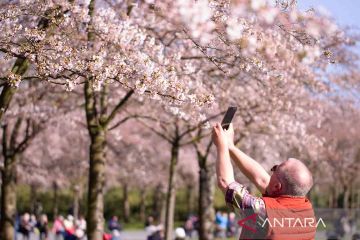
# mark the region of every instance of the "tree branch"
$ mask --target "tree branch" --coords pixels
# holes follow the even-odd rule
[[[134,90],[131,90],[127,92],[127,93],[119,102],[114,108],[110,114],[107,118],[102,125],[105,127],[113,120],[117,113],[124,105],[130,98],[134,93]]]
[[[7,156],[7,124],[3,124],[5,125],[2,125],[3,132],[2,137],[2,149],[3,157],[6,158]]]
[[[180,146],[185,146],[189,144],[194,144],[204,138],[210,135],[212,133],[210,132],[202,135],[198,135],[194,137],[190,140],[184,143],[180,144]]]
[[[118,127],[122,124],[126,122],[131,119],[142,118],[148,119],[155,120],[154,118],[148,116],[132,115],[133,116],[128,116],[124,118],[108,129],[111,130],[112,130]]]
[[[181,138],[187,134],[191,132],[192,132],[200,127],[205,123],[225,113],[225,111],[221,112],[212,116],[211,116],[204,120],[199,123],[193,127],[191,128],[189,128],[185,131],[179,135],[180,137]]]
[[[174,142],[172,140],[172,139],[162,133],[158,131],[154,128],[151,127],[147,124],[140,120],[138,120],[140,123],[149,129],[156,134],[170,143]]]
[[[16,122],[13,128],[10,139],[10,144],[9,146],[10,150],[14,150],[16,147],[16,142],[20,127],[22,123],[22,118],[20,117],[18,118],[17,118]]]

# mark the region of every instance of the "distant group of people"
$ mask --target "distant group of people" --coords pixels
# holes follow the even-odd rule
[[[56,235],[56,239],[71,240],[87,240],[86,233],[86,220],[82,216],[78,219],[74,219],[72,215],[68,215],[68,216],[65,220],[61,215],[54,221],[53,231]],[[104,233],[103,240],[120,240],[120,232],[122,231],[122,227],[118,220],[118,216],[112,216],[108,223],[108,228],[111,233]]]
[[[216,224],[215,235],[217,238],[221,238],[234,237],[236,233],[237,225],[235,217],[236,217],[234,212],[230,212],[229,214],[225,212],[220,212],[220,211],[216,213],[215,224]]]
[[[186,221],[183,227],[180,227],[176,228],[174,233],[175,235],[175,240],[184,240],[188,238],[192,238],[193,232],[197,230],[198,230],[198,219],[196,216],[190,215],[188,219]],[[145,224],[145,229],[147,236],[147,240],[164,240],[164,228],[162,224],[158,224],[152,216],[149,216],[146,221]]]
[[[29,238],[31,234],[35,234],[39,236],[40,240],[46,240],[48,236],[48,220],[47,215],[43,214],[38,217],[38,218],[33,214],[26,213],[22,215],[21,215],[17,222],[17,225],[16,230],[21,234],[22,234],[24,240],[30,239]]]
[[[114,240],[120,240],[120,232],[121,232],[123,228],[119,221],[117,216],[112,216],[108,223],[108,228],[110,232],[110,235],[107,236],[112,238],[109,239]]]
[[[215,228],[213,233],[216,238],[224,239],[234,237],[237,235],[238,227],[236,220],[236,216],[234,212],[229,213],[218,211],[215,216]],[[179,239],[191,239],[196,238],[196,234],[198,235],[199,228],[200,223],[198,217],[194,215],[190,215],[185,222],[183,228],[184,234],[179,228],[175,229],[175,235],[177,240],[177,236],[183,236],[183,238],[178,238]]]
[[[69,215],[65,218],[61,215],[60,215],[56,217],[56,218],[53,225],[52,232],[56,235],[56,239],[73,240],[82,240],[86,239],[86,221],[82,215],[78,219],[74,219],[73,215]]]
[[[157,224],[153,216],[149,216],[146,221],[145,224],[145,229],[147,237],[147,240],[163,240],[164,238],[164,228],[162,224]]]
[[[339,217],[334,219],[333,224],[334,228],[333,231],[328,231],[327,234],[327,239],[341,239],[346,238],[351,236],[351,240],[360,240],[360,234],[357,230],[357,223],[356,219],[358,219],[358,216],[351,218],[348,213],[345,211],[341,213]]]
[[[37,217],[33,214],[26,213],[21,215],[17,222],[17,232],[22,235],[22,239],[27,240],[33,235],[38,236],[38,239],[43,240],[48,240],[49,232],[51,231],[55,237],[56,240],[83,240],[87,239],[86,234],[86,228],[87,226],[85,218],[81,216],[76,220],[70,213],[66,218],[61,215],[57,215],[50,230],[49,226],[47,214],[43,214]],[[225,237],[230,237],[234,236],[235,230],[235,215],[232,213],[228,214],[219,212],[216,215],[215,225],[216,223],[215,236],[220,238]],[[197,216],[193,215],[189,215],[183,226],[175,229],[175,240],[192,239],[197,231],[199,230],[199,220]],[[145,229],[147,236],[147,240],[164,240],[164,227],[162,224],[158,224],[152,216],[149,216],[146,221],[145,225]],[[117,216],[112,216],[108,222],[107,226],[110,233],[105,233],[102,240],[121,240],[120,233],[123,229],[123,228],[119,221]]]
[[[216,213],[215,224],[215,230],[213,234],[217,238],[223,239],[236,236],[238,228],[236,221],[235,213],[232,212],[228,213],[220,211]],[[174,235],[174,239],[177,240],[194,239],[198,235],[199,227],[199,218],[195,215],[190,214],[184,224],[180,227],[175,228]],[[147,236],[147,240],[164,240],[164,229],[163,225],[156,222],[152,216],[149,216],[146,221],[145,225],[145,229]]]
[[[56,240],[87,240],[86,231],[87,226],[85,218],[81,216],[76,220],[70,213],[66,218],[61,215],[57,216],[54,221],[51,229],[49,229],[48,219],[46,214],[43,214],[37,217],[33,214],[25,213],[18,218],[17,223],[16,231],[20,234],[23,240],[27,240],[31,239],[31,236],[38,236],[38,240],[48,240],[50,231],[52,232]],[[111,233],[104,233],[103,240],[120,240],[120,232],[122,231],[122,227],[118,220],[117,216],[112,216],[108,223],[108,228]]]
[[[184,227],[184,229],[186,237],[191,238],[192,238],[195,232],[199,230],[199,220],[197,216],[193,215],[189,215],[189,216],[185,222]]]

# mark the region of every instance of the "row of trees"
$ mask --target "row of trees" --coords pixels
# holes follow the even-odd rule
[[[145,188],[151,185],[166,188],[165,211],[165,239],[170,239],[173,226],[176,187],[180,180],[185,182],[198,171],[199,197],[200,239],[212,239],[214,173],[209,124],[218,120],[229,104],[237,105],[239,109],[235,124],[240,130],[236,140],[239,145],[267,164],[296,153],[308,160],[314,171],[322,160],[330,167],[340,164],[345,170],[339,177],[344,184],[348,183],[349,170],[358,166],[358,147],[353,144],[356,134],[344,136],[347,140],[339,140],[340,132],[333,131],[328,135],[321,124],[334,130],[338,113],[328,110],[352,107],[351,114],[347,119],[349,126],[354,127],[359,115],[359,79],[357,71],[357,55],[350,49],[356,40],[331,20],[312,11],[299,12],[294,1],[279,1],[273,6],[262,0],[230,1],[113,1],[92,0],[88,1],[51,0],[47,1],[4,1],[0,4],[1,82],[0,108],[1,112],[3,165],[2,172],[1,233],[2,239],[13,239],[16,195],[17,170],[22,169],[23,181],[37,181],[49,186],[51,177],[59,186],[72,185],[77,192],[87,190],[88,239],[101,239],[103,232],[104,188],[111,182],[124,182],[124,192],[133,184]],[[333,73],[335,63],[342,75]],[[179,180],[179,171],[184,177]],[[350,176],[356,178],[356,171]]]

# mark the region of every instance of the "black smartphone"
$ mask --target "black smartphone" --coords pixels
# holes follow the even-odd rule
[[[225,114],[225,115],[221,123],[221,127],[222,125],[223,129],[227,129],[226,130],[229,128],[230,123],[231,123],[236,111],[237,111],[237,107],[231,106],[230,106]]]

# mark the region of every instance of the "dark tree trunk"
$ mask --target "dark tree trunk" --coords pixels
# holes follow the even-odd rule
[[[156,188],[153,197],[153,202],[152,213],[155,220],[159,223],[164,223],[165,221],[165,214],[166,210],[165,199],[165,195],[163,192],[163,187],[160,183]]]
[[[88,190],[88,197],[87,222],[88,226],[87,230],[88,238],[90,240],[96,240],[101,239],[104,231],[104,226],[103,207],[104,209],[103,197],[104,193],[103,192],[105,181],[104,175],[105,173],[105,131],[99,127],[90,130],[91,134],[90,155],[89,177]]]
[[[328,196],[328,207],[331,208],[333,207],[334,202],[333,201],[333,197],[332,190],[331,188]]]
[[[349,207],[349,202],[350,192],[348,187],[346,186],[344,187],[343,196],[343,208],[348,209]]]
[[[187,185],[186,195],[186,199],[187,203],[186,202],[187,208],[187,212],[188,214],[193,213],[194,209],[194,185],[190,184]]]
[[[119,102],[112,111],[109,116],[105,116],[107,111],[107,86],[104,85],[101,92],[100,101],[100,111],[98,111],[96,101],[96,95],[92,87],[93,78],[91,77],[84,83],[85,107],[87,126],[90,138],[90,146],[89,150],[90,154],[89,165],[89,173],[87,207],[87,235],[89,240],[97,240],[102,238],[104,231],[104,219],[103,214],[104,204],[103,199],[104,195],[105,177],[106,149],[106,140],[107,126],[115,116],[117,112],[121,109],[134,92],[133,90],[130,90]],[[89,6],[89,15],[92,16],[94,9],[95,0],[91,0]],[[88,36],[89,42],[92,42],[94,38],[94,33],[89,31]]]
[[[105,173],[105,162],[106,130],[98,123],[94,98],[94,93],[89,79],[84,85],[85,93],[85,107],[88,131],[91,139],[89,153],[90,151],[89,158],[89,174],[87,208],[87,234],[89,240],[96,240],[101,239],[104,231],[103,204],[103,192],[105,181],[104,175]]]
[[[4,168],[2,174],[2,184],[1,188],[2,192],[1,197],[1,239],[6,240],[14,240],[14,227],[16,211],[16,155],[9,157],[4,158]]]
[[[145,222],[146,218],[146,191],[145,189],[141,189],[140,196],[140,218],[141,222]]]
[[[160,184],[156,186],[153,196],[152,211],[153,216],[157,222],[160,222],[161,220],[161,214],[162,208],[164,201],[164,197],[162,191],[162,187]]]
[[[131,89],[119,102],[114,108],[108,116],[106,116],[108,104],[108,88],[106,84],[102,87],[98,101],[92,85],[93,77],[89,77],[84,85],[85,107],[87,126],[90,138],[90,154],[88,190],[87,209],[87,235],[89,240],[97,240],[102,238],[104,231],[104,219],[103,214],[104,204],[103,199],[104,195],[105,175],[106,151],[106,140],[107,126],[132,95],[135,92]],[[91,0],[89,4],[89,14],[90,18],[88,36],[89,47],[92,47],[92,43],[95,37],[95,33],[91,31],[92,20],[95,4],[95,0]],[[96,102],[100,102],[99,106]]]
[[[163,197],[160,205],[161,209],[159,217],[159,223],[165,223],[166,219],[166,210],[167,212],[166,203],[166,196],[167,195],[163,194]]]
[[[333,190],[333,203],[334,203],[333,207],[336,208],[339,206],[339,190],[338,192],[339,187],[338,184],[335,184],[335,186]]]
[[[37,190],[35,185],[33,184],[31,184],[30,189],[31,189],[30,196],[30,209],[31,213],[35,214],[36,216],[35,212],[37,211]]]
[[[57,182],[54,181],[53,184],[53,220],[55,220],[58,214],[58,186]]]
[[[123,187],[123,214],[124,220],[127,224],[129,222],[130,214],[130,210],[129,193],[129,189],[128,184],[124,184]]]
[[[1,203],[1,214],[0,227],[1,231],[0,235],[0,239],[7,240],[14,240],[14,224],[16,212],[16,179],[17,159],[20,154],[25,150],[31,140],[36,134],[35,130],[33,128],[31,133],[29,134],[30,121],[26,121],[26,129],[27,133],[25,138],[18,144],[17,142],[18,134],[20,130],[23,120],[20,116],[16,121],[14,125],[13,129],[9,135],[7,124],[0,126],[3,128],[2,143],[2,154],[4,161],[4,166],[2,170]]]
[[[80,194],[80,189],[78,185],[76,185],[74,186],[73,207],[73,211],[74,219],[79,219],[79,203],[80,197],[79,192]]]
[[[356,194],[353,186],[351,186],[350,191],[350,202],[349,204],[350,208],[355,208],[356,203],[355,198],[356,198]]]
[[[165,239],[167,240],[171,240],[174,226],[174,214],[175,210],[176,192],[176,168],[178,159],[179,151],[179,142],[180,141],[176,140],[172,143],[171,156],[170,163],[169,176],[168,189],[166,199],[166,204],[165,225]]]
[[[214,202],[215,186],[215,175],[213,170],[207,167],[206,163],[206,159],[198,155],[199,164],[200,168],[199,177],[199,220],[200,221],[199,238],[201,240],[213,240],[214,225],[215,217],[215,212],[213,202]]]

